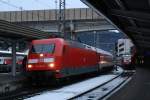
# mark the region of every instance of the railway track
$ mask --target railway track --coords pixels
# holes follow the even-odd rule
[[[32,85],[28,83],[30,82],[28,82],[26,87],[20,89],[12,93],[13,92],[8,92],[1,94],[0,95],[0,100],[21,100],[35,96],[41,94],[43,92],[50,91],[52,90],[62,88],[60,87],[65,86],[73,84],[78,82],[81,81],[88,80],[86,79],[91,78],[97,76],[96,74],[93,74],[87,77],[84,76],[84,77],[76,79],[71,79],[66,81],[61,84],[55,85],[57,84],[51,83],[53,84],[48,84],[44,85],[42,84],[34,85],[36,84]]]
[[[104,99],[111,95],[111,94],[126,82],[131,78],[129,77],[133,74],[130,72],[131,73],[125,72],[127,73],[117,72],[113,72],[106,75],[94,76],[90,78],[86,78],[81,80],[75,81],[77,82],[73,81],[64,85],[60,86],[49,87],[33,88],[26,89],[20,92],[16,92],[16,94],[9,95],[1,97],[0,96],[0,100],[24,100],[22,99],[29,100],[39,100],[43,99],[45,100],[49,100],[49,98],[53,98],[51,99],[55,100],[92,100]]]
[[[24,98],[31,97],[35,95],[37,95],[43,91],[46,91],[47,90],[47,88],[30,88],[30,89],[23,89],[23,90],[18,90],[18,91],[15,91],[15,93],[7,93],[7,94],[3,94],[1,95],[0,100],[23,100]],[[29,88],[29,87],[28,87]]]
[[[131,79],[130,75],[132,74],[130,73],[129,77],[127,74],[127,72],[125,76],[122,74],[110,80],[109,81],[102,84],[94,88],[79,95],[77,95],[67,100],[105,100],[118,90],[123,86]]]
[[[130,72],[129,74],[128,72],[124,73],[117,72],[113,72],[106,75],[103,75],[97,76],[93,78],[88,79],[81,82],[79,82],[69,85],[63,87],[59,89],[56,89],[51,91],[47,91],[35,96],[25,99],[26,100],[39,100],[43,99],[45,100],[49,100],[50,98],[54,100],[95,100],[104,99],[116,90],[125,83],[131,79],[131,77],[129,77],[133,74]]]

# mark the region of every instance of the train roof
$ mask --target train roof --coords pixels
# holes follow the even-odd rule
[[[90,50],[95,51],[99,53],[105,54],[106,55],[113,56],[111,53],[106,51],[92,46],[82,43],[75,41],[71,40],[67,40],[63,41],[65,40],[62,38],[51,38],[47,39],[43,39],[37,40],[33,40],[34,43],[38,43],[40,41],[44,41],[42,42],[50,40],[52,41],[55,40],[57,41],[58,39],[58,41],[66,42],[73,46],[81,48],[85,48]]]
[[[97,52],[103,54],[111,56],[113,56],[110,52],[103,50],[99,48],[94,47],[83,43],[80,43],[84,45],[86,49],[89,49]]]
[[[103,49],[96,48],[98,53],[107,54],[105,55],[113,56],[110,52],[102,50]]]

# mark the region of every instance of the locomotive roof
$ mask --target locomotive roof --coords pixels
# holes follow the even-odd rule
[[[33,40],[32,43],[35,44],[39,44],[48,43],[53,41],[54,42],[59,42],[57,41],[63,42],[65,40],[61,38],[48,38],[50,39],[45,39]]]

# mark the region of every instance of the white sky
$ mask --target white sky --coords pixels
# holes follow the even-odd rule
[[[54,9],[56,8],[56,4],[55,1],[59,2],[58,1],[60,0],[0,0],[0,11],[13,11],[20,10],[19,8],[21,7],[25,10],[33,10],[48,9]],[[79,0],[66,0],[66,8],[83,8],[88,7],[84,4]],[[57,4],[57,9],[58,7],[58,2]]]

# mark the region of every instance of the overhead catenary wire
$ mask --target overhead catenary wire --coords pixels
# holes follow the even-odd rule
[[[50,5],[46,4],[45,3],[40,1],[41,0],[34,0],[35,2],[40,4],[44,6],[46,6],[50,8]]]
[[[0,2],[7,5],[18,9],[22,11],[23,9],[24,11],[23,7],[20,6],[20,7],[10,3],[2,0],[0,0]]]

